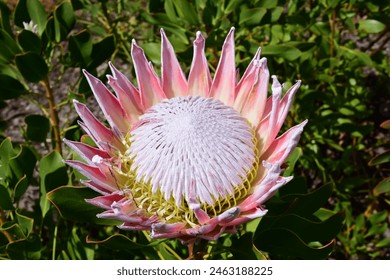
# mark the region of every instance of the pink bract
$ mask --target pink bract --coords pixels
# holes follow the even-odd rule
[[[101,195],[86,201],[105,210],[98,217],[123,221],[119,228],[127,230],[150,230],[152,238],[176,238],[187,244],[199,238],[215,241],[223,232],[234,232],[238,225],[260,217],[268,212],[262,205],[280,188],[293,178],[281,176],[281,167],[298,142],[307,120],[278,136],[294,97],[301,83],[299,80],[282,96],[283,85],[272,75],[272,95],[267,97],[270,76],[266,58],[261,58],[259,50],[240,79],[235,68],[234,31],[232,27],[224,43],[220,60],[213,78],[210,73],[204,51],[205,39],[199,31],[195,36],[193,60],[188,78],[183,73],[170,42],[162,29],[161,78],[157,75],[141,48],[133,40],[132,55],[138,87],[134,85],[109,62],[112,74],[107,76],[110,87],[115,91],[115,95],[99,80],[84,70],[84,73],[109,125],[105,126],[93,115],[85,105],[75,101],[74,105],[82,121],[80,125],[95,143],[95,147],[79,142],[64,140],[66,144],[81,156],[85,162],[66,160],[68,164],[88,178],[83,183]]]

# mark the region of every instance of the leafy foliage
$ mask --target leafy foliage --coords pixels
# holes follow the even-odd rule
[[[159,70],[160,58],[159,29],[164,28],[187,74],[192,58],[192,42],[198,29],[207,37],[206,48],[210,68],[215,70],[224,38],[232,25],[236,27],[236,59],[239,69],[244,70],[260,45],[268,61],[270,72],[284,78],[287,88],[297,79],[304,81],[286,123],[287,128],[305,119],[309,119],[300,143],[288,160],[284,175],[296,177],[264,206],[270,211],[263,219],[250,222],[239,229],[236,234],[225,234],[217,241],[196,243],[194,258],[223,259],[316,259],[333,258],[342,259],[389,258],[389,210],[390,198],[389,159],[389,50],[385,47],[389,40],[389,7],[384,1],[338,0],[254,0],[194,1],[172,0],[140,1],[91,1],[83,0],[61,1],[55,6],[43,6],[42,1],[19,0],[16,6],[7,5],[9,1],[0,1],[0,109],[0,139],[0,259],[182,259],[188,257],[188,248],[175,240],[150,240],[146,232],[125,232],[118,230],[113,222],[95,218],[98,209],[83,201],[95,194],[88,189],[77,185],[81,175],[66,169],[62,159],[75,156],[63,148],[61,138],[79,140],[82,135],[73,112],[72,99],[87,101],[91,92],[80,70],[85,69],[104,80],[107,69],[107,60],[111,60],[130,76],[134,78],[129,45],[133,37],[144,48],[147,56]],[[27,110],[15,113],[11,110],[19,101],[34,107],[33,112]]]

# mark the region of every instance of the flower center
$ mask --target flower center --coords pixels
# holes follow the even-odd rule
[[[232,108],[215,99],[190,96],[166,99],[152,107],[142,116],[131,133],[129,140],[130,144],[126,155],[132,159],[131,169],[136,175],[136,181],[151,185],[152,193],[161,192],[165,200],[174,199],[177,206],[181,205],[183,200],[188,201],[193,198],[206,205],[214,205],[216,201],[234,195],[235,191],[243,185],[252,169],[256,158],[255,142],[252,128],[242,116]]]
[[[141,118],[124,140],[128,150],[121,155],[116,170],[122,176],[120,186],[123,191],[137,206],[146,215],[152,216],[156,215],[163,221],[170,223],[186,221],[190,226],[195,226],[199,223],[192,210],[189,201],[197,200],[203,209],[210,217],[214,217],[239,204],[251,191],[251,183],[259,167],[259,155],[254,129],[235,110],[212,98],[194,97],[178,97],[163,101],[150,108]]]

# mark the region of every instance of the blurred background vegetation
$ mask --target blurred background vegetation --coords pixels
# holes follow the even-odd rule
[[[284,175],[292,174],[296,177],[265,205],[270,210],[266,217],[241,227],[237,234],[225,234],[217,241],[196,244],[197,258],[223,259],[390,259],[389,206],[390,202],[389,153],[390,105],[389,61],[390,51],[390,6],[382,0],[229,0],[219,1],[203,0],[191,1],[177,0],[55,1],[21,0],[0,2],[0,259],[182,259],[188,256],[187,247],[174,240],[150,240],[147,233],[118,231],[113,222],[94,218],[99,210],[84,202],[83,198],[95,196],[94,192],[77,185],[81,175],[68,170],[62,159],[75,156],[62,145],[62,138],[77,140],[82,136],[71,100],[77,99],[88,104],[96,114],[100,114],[80,69],[86,69],[106,82],[107,61],[111,60],[117,68],[135,81],[130,54],[131,40],[135,38],[160,73],[160,28],[164,28],[174,47],[184,71],[188,73],[192,58],[192,43],[198,30],[206,37],[206,54],[213,74],[217,65],[222,44],[231,26],[236,28],[236,58],[241,75],[259,47],[268,61],[270,72],[286,83],[286,89],[299,78],[303,81],[285,125],[284,130],[304,120],[310,119],[298,147],[290,157]]]

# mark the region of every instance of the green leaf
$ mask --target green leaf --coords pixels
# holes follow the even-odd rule
[[[71,57],[71,58],[75,64],[82,66],[84,69],[90,63],[91,59],[91,55],[93,46],[91,37],[88,31],[84,30],[74,35],[70,36],[69,41],[69,49]]]
[[[0,74],[0,100],[14,99],[26,93],[27,92],[24,86],[16,79],[4,74]]]
[[[377,184],[373,191],[374,195],[378,196],[379,195],[385,193],[390,193],[390,178],[386,178]]]
[[[0,185],[0,209],[5,210],[14,210],[14,208],[10,194],[6,187],[2,185]]]
[[[52,190],[62,185],[64,185],[68,182],[68,178],[67,174],[66,167],[61,156],[58,152],[54,151],[47,155],[42,158],[39,163],[40,190],[41,194],[40,203],[43,218],[49,210],[50,205],[47,199],[46,194]]]
[[[26,23],[30,22],[31,19],[28,12],[27,7],[27,0],[19,0],[17,5],[15,9],[14,16],[14,20],[16,25],[22,28],[23,28],[23,22],[27,22]]]
[[[109,59],[114,52],[116,47],[115,44],[115,37],[112,35],[110,35],[97,42],[93,45],[91,56],[92,60],[88,66],[88,68],[95,68],[102,64],[105,61]]]
[[[39,142],[45,142],[47,138],[47,134],[49,133],[50,129],[50,122],[46,117],[39,115],[29,115],[24,118],[24,120],[26,124],[26,136],[29,140]]]
[[[86,222],[104,225],[118,225],[122,223],[114,220],[103,219],[97,218],[96,215],[102,212],[102,209],[88,203],[84,200],[96,197],[96,192],[88,188],[84,187],[62,186],[51,191],[47,194],[47,198],[57,209],[63,218],[75,221]]]
[[[379,165],[385,163],[390,162],[390,150],[388,150],[376,156],[369,161],[368,165],[371,166]]]
[[[283,176],[287,177],[291,175],[293,173],[295,165],[298,160],[302,155],[302,149],[298,147],[296,147],[291,154],[290,154],[285,163],[288,167],[286,169],[283,173]]]
[[[14,149],[11,141],[10,138],[5,138],[0,145],[0,177],[1,182],[5,181],[13,177],[12,169],[10,163],[12,159],[13,158],[17,155],[17,151]]]
[[[194,8],[190,1],[182,0],[171,0],[173,3],[180,18],[183,19],[189,23],[195,25],[199,24],[198,23],[197,13],[196,13]]]
[[[21,239],[25,239],[26,237],[23,232],[23,231],[20,226],[20,225],[14,222],[4,222],[0,227],[0,232],[5,232],[11,236],[14,240]]]
[[[387,217],[388,214],[387,211],[382,211],[372,214],[368,219],[368,221],[372,224],[377,224],[385,221]]]
[[[224,14],[229,14],[233,12],[240,7],[240,6],[243,1],[244,0],[230,0],[227,5],[224,11],[226,13]]]
[[[38,54],[41,52],[42,44],[41,39],[34,33],[28,30],[23,30],[19,33],[18,37],[18,41],[24,51],[29,52],[29,51],[34,52]]]
[[[17,201],[26,191],[28,189],[29,183],[26,175],[24,175],[17,183],[15,186],[14,195],[14,201]]]
[[[31,181],[36,163],[36,156],[30,148],[26,146],[22,145],[21,145],[19,150],[17,152],[16,156],[12,158],[10,162],[10,166],[15,176],[18,181],[25,175],[26,175],[27,179]]]
[[[17,218],[18,223],[23,231],[25,236],[28,237],[32,231],[33,227],[34,219],[33,219],[22,214],[21,214],[19,209],[15,211],[16,215],[16,220]]]
[[[161,47],[159,43],[146,43],[142,45],[143,50],[144,49],[147,56],[153,63],[157,64],[161,63],[160,59],[161,55],[160,56]]]
[[[274,217],[270,215],[265,216],[260,224],[260,229],[262,232],[263,223],[269,220],[268,224],[271,224],[271,229],[281,229],[288,230],[292,232],[297,235],[300,239],[306,243],[317,241],[322,242],[327,242],[332,239],[338,234],[344,221],[344,217],[341,213],[337,213],[325,221],[317,222],[312,221],[294,214],[285,215],[278,217]]]
[[[0,62],[4,62],[5,64],[10,62],[20,50],[20,48],[12,37],[5,30],[1,29],[0,30]]]
[[[42,80],[47,76],[48,72],[48,68],[43,58],[37,54],[32,52],[28,52],[16,56],[16,64],[19,70],[25,79],[31,82],[38,82]]]
[[[264,255],[260,253],[254,245],[252,240],[253,234],[248,232],[238,238],[237,236],[233,236],[232,239],[232,244],[229,249],[229,250],[233,255],[233,259],[236,260],[249,260],[264,259]]]
[[[375,246],[377,248],[381,248],[390,247],[390,238],[385,238],[387,239],[383,239],[378,242]]]
[[[329,198],[333,191],[333,186],[329,183],[324,185],[318,189],[310,193],[302,195],[289,195],[284,197],[285,200],[293,199],[292,203],[288,210],[289,213],[293,213],[304,217],[310,215],[319,209],[323,205],[327,202]]]
[[[60,42],[65,39],[68,34],[75,24],[75,17],[73,8],[71,3],[67,1],[63,1],[59,6],[57,6],[54,12],[54,28],[55,40],[56,42]]]
[[[259,6],[269,9],[269,8],[273,8],[277,6],[278,2],[278,0],[260,0],[259,4],[258,2],[258,6]]]
[[[37,24],[37,30],[39,35],[41,35],[45,29],[46,27],[47,20],[47,16],[44,8],[40,1],[36,0],[28,0],[26,4],[27,4],[27,10],[30,17],[34,24]]]
[[[255,25],[259,25],[262,19],[266,13],[267,11],[265,8],[261,7],[262,8],[257,8],[249,9],[245,8],[241,10],[239,17],[239,25],[251,26]]]
[[[329,256],[333,249],[334,245],[333,241],[329,243],[324,246],[317,248],[311,247],[299,238],[296,234],[291,231],[283,229],[274,229],[267,231],[263,232],[255,241],[254,243],[258,249],[267,252],[272,255],[278,256],[279,258],[286,259],[292,258],[295,259],[325,259]]]
[[[275,56],[284,58],[291,61],[295,60],[301,56],[301,51],[296,48],[292,46],[280,44],[278,45],[272,45],[264,46],[262,49],[262,55],[265,56]]]
[[[11,258],[11,259],[24,260],[29,260],[31,259],[38,260],[41,258],[41,254],[42,244],[38,235],[32,235],[27,239],[23,240],[19,240],[8,244],[6,248],[6,251]]]
[[[9,16],[11,13],[8,7],[5,2],[1,1],[0,2],[0,29],[2,29],[6,31],[7,33],[11,35],[12,33]]]
[[[358,30],[361,31],[368,33],[379,33],[386,29],[386,25],[381,22],[378,21],[373,19],[366,19],[364,20],[360,20]]]

